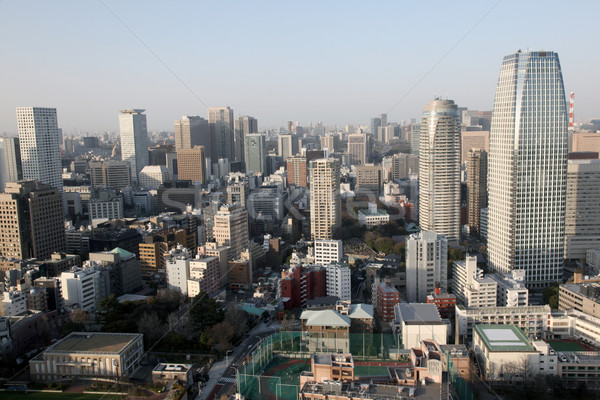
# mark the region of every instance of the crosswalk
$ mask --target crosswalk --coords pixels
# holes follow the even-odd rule
[[[236,383],[236,378],[234,377],[221,377],[221,380],[220,378],[219,383]]]

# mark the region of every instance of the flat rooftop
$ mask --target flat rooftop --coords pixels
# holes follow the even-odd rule
[[[485,346],[492,352],[536,352],[523,332],[517,327],[513,325],[479,324],[481,325],[475,325],[474,328],[478,335],[483,341]]]
[[[117,354],[130,344],[137,339],[144,335],[138,334],[132,334],[94,333],[74,332],[48,349],[45,353],[110,353]]]
[[[429,324],[440,325],[444,324],[435,305],[431,303],[400,303],[395,306],[399,309],[400,318],[405,324],[410,325]]]

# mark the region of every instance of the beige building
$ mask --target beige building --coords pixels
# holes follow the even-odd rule
[[[129,377],[139,368],[144,351],[142,334],[122,333],[74,332],[57,342],[38,355],[29,362],[31,378],[37,382],[59,382],[65,380],[69,381],[73,379],[117,379]]]
[[[204,146],[205,149],[211,149],[211,141],[208,121],[202,117],[196,116],[182,116],[180,120],[175,120],[174,127],[176,150],[187,149],[191,149],[197,146]]]
[[[363,133],[357,133],[348,135],[348,147],[349,163],[352,165],[363,165],[371,161],[371,156],[370,156],[372,144],[371,136]]]
[[[356,191],[365,191],[373,194],[377,198],[383,185],[383,172],[382,167],[378,165],[369,164],[365,165],[356,166]]]
[[[574,132],[571,136],[571,144],[572,142],[571,151],[574,152],[591,151],[596,152],[600,154],[600,133],[594,132]]]
[[[571,159],[579,155],[570,152],[567,169],[567,184],[565,216],[565,258],[571,260],[575,259],[585,261],[587,249],[600,248],[600,209],[599,205],[600,195],[600,159]],[[598,157],[594,152],[584,157]]]
[[[232,204],[222,205],[214,217],[213,236],[218,246],[229,246],[229,259],[234,259],[238,257],[243,250],[247,248],[249,243],[248,222],[248,212],[238,203],[231,205]]]
[[[310,209],[311,239],[333,239],[335,230],[341,226],[341,208],[340,185],[340,165],[338,160],[334,159],[317,159],[311,161],[309,170],[310,192]]]
[[[468,203],[468,223],[471,233],[478,233],[480,229],[480,215],[481,209],[487,207],[487,152],[482,149],[469,149],[467,156],[467,181]]]
[[[50,257],[52,253],[64,251],[66,246],[64,226],[62,195],[60,191],[37,181],[23,181],[19,182],[8,182],[5,187],[5,193],[0,193],[0,256],[17,258],[22,259],[37,258],[42,260]]]
[[[418,174],[419,168],[419,157],[415,154],[398,153],[382,159],[382,167],[384,171],[384,180],[385,182],[408,178],[412,174]]]
[[[307,187],[307,164],[306,157],[302,156],[292,156],[287,159],[287,171],[288,185],[292,185],[304,187]]]
[[[477,149],[484,150],[486,153],[489,152],[489,147],[490,131],[475,131],[461,130],[461,163],[465,163],[467,160],[468,152],[472,149]]]
[[[198,254],[202,256],[209,256],[216,257],[219,261],[220,278],[219,287],[223,287],[229,283],[228,263],[229,257],[229,246],[218,246],[216,242],[208,242],[203,246],[199,247]]]
[[[197,146],[191,149],[183,149],[177,150],[178,179],[183,180],[190,180],[194,182],[199,182],[204,185],[206,178],[206,163],[205,148],[202,146]]]
[[[594,317],[600,318],[600,282],[588,282],[590,283],[570,284],[561,284],[559,287],[559,297],[558,301],[560,310],[569,310],[573,309]]]

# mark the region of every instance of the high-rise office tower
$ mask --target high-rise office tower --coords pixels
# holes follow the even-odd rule
[[[64,225],[62,195],[60,191],[46,184],[36,181],[22,181],[6,183],[5,193],[0,194],[0,256],[21,259],[37,258],[41,260],[48,259],[53,252],[65,251],[66,246]]]
[[[94,188],[100,186],[104,186],[116,189],[122,189],[131,186],[131,167],[129,161],[103,161],[99,162],[89,162],[91,185]]]
[[[24,180],[37,180],[56,188],[61,191],[63,186],[62,177],[59,130],[57,122],[56,108],[26,107],[17,107],[18,128],[21,160]]]
[[[568,162],[567,175],[565,228],[565,259],[585,261],[587,249],[600,249],[600,161],[596,152],[583,152],[581,153],[570,153]]]
[[[148,138],[146,116],[143,109],[127,109],[120,111],[119,119],[122,160],[130,162],[132,180],[136,182],[139,172],[147,165],[149,165],[148,142]]]
[[[411,124],[410,131],[411,155],[412,154],[419,156],[420,146],[420,133],[421,125],[419,124]]]
[[[202,184],[206,183],[206,161],[205,148],[202,146],[196,146],[191,149],[181,149],[177,151],[178,177],[179,180],[188,180]]]
[[[180,120],[175,120],[174,126],[176,150],[185,149],[190,149],[196,146],[204,146],[205,149],[211,149],[211,140],[208,120],[198,116],[182,116]]]
[[[468,203],[468,223],[471,234],[478,234],[480,229],[480,210],[487,207],[487,185],[488,163],[487,151],[480,149],[471,149],[467,154],[467,181]]]
[[[310,207],[311,239],[333,239],[335,230],[341,226],[341,207],[340,184],[340,165],[338,159],[319,159],[310,161],[309,168],[310,196]]]
[[[433,231],[445,236],[449,244],[456,245],[460,238],[460,155],[461,144],[460,137],[460,126],[457,107],[454,101],[435,99],[427,103],[424,109],[420,130],[419,181],[419,223],[422,230]]]
[[[299,151],[298,140],[297,135],[293,134],[280,134],[278,137],[278,154],[281,158],[283,162],[286,162],[288,158],[297,155]]]
[[[245,153],[246,172],[251,172],[265,174],[266,172],[266,143],[264,134],[252,133],[244,135],[245,141],[244,149]]]
[[[236,259],[242,251],[248,248],[249,243],[248,220],[248,212],[239,203],[233,204],[222,205],[219,210],[214,216],[213,236],[218,246],[229,246],[229,260]]]
[[[307,187],[307,162],[306,157],[302,156],[294,156],[287,159],[287,171],[288,185],[292,185],[304,187]]]
[[[490,136],[490,149],[488,157],[488,251],[490,268],[506,273],[514,269],[526,269],[526,284],[531,288],[539,288],[561,279],[564,251],[566,177],[567,164],[568,118],[560,63],[556,53],[543,51],[521,51],[504,57],[495,95]]]
[[[242,138],[236,138],[234,127],[234,123],[233,110],[228,107],[208,107],[208,117],[210,132],[212,146],[211,151],[211,159],[213,163],[217,163],[219,159],[228,159],[228,162],[241,161],[235,158],[235,149],[236,143],[241,146]]]
[[[331,154],[335,152],[335,136],[331,134],[325,134],[327,135],[321,137],[320,139],[321,145],[321,150],[323,150],[327,149],[329,152]]]
[[[19,138],[7,137],[5,138],[0,138],[0,192],[3,192],[6,182],[15,182],[23,179],[22,167],[20,149]]]
[[[239,138],[239,141],[236,141],[236,154],[240,153],[239,154],[239,160],[245,160],[245,142],[245,135],[256,133],[258,133],[258,123],[256,118],[249,116],[240,116],[235,119],[235,132],[236,138]],[[237,143],[240,143],[240,146],[237,146]]]
[[[363,165],[370,162],[370,156],[372,144],[372,139],[369,135],[362,133],[348,135],[348,147],[349,163],[352,165]]]
[[[406,241],[406,294],[408,302],[418,302],[422,303],[426,302],[427,296],[433,292],[436,287],[440,288],[443,292],[447,291],[447,265],[448,245],[445,237],[434,232],[428,231],[423,231],[409,236]]]

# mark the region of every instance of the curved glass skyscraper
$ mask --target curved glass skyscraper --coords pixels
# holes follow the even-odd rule
[[[540,288],[561,279],[563,266],[566,177],[568,142],[568,117],[560,63],[556,53],[541,51],[518,52],[504,57],[497,86],[492,117],[488,166],[489,213],[488,244],[489,263],[493,270],[505,272],[515,269],[526,269],[526,283],[531,288]]]

